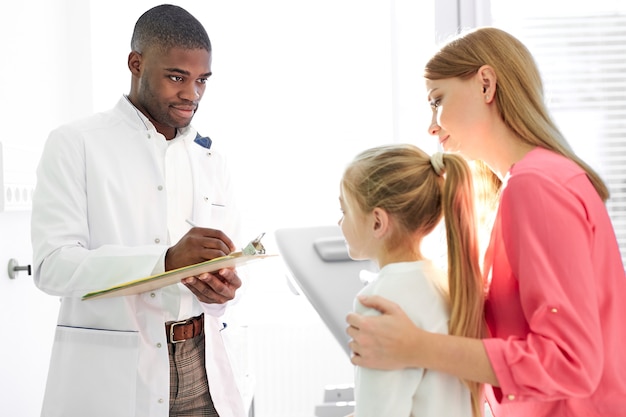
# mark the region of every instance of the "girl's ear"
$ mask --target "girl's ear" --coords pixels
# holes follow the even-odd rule
[[[372,213],[372,221],[373,219],[372,228],[373,236],[377,238],[381,238],[385,236],[389,232],[390,226],[390,217],[388,212],[382,208],[376,207]]]

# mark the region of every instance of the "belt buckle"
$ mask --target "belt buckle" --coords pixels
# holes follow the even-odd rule
[[[188,339],[174,340],[174,330],[175,326],[188,324],[191,321],[188,319],[186,320],[180,321],[172,323],[170,327],[170,331],[169,334],[170,338],[170,342],[174,344],[186,341]]]

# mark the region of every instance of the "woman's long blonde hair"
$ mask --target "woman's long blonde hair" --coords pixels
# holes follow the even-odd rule
[[[436,80],[457,77],[463,79],[473,76],[484,65],[490,65],[497,75],[495,99],[502,120],[523,141],[531,145],[538,146],[554,151],[576,162],[586,173],[601,198],[605,201],[610,197],[607,186],[596,172],[575,154],[568,143],[551,118],[544,102],[543,85],[537,66],[529,50],[517,39],[505,31],[490,27],[484,27],[465,32],[453,39],[445,45],[427,62],[423,76],[429,80]]]
[[[443,216],[446,231],[448,268],[448,288],[450,303],[449,334],[475,338],[484,337],[484,284],[480,268],[478,238],[472,173],[468,164],[461,156],[454,154],[440,154],[443,172],[437,172],[431,161],[431,157],[416,146],[407,144],[379,146],[360,153],[346,169],[341,184],[344,193],[350,196],[364,213],[369,213],[377,207],[384,209],[393,216],[400,225],[399,235],[389,238],[389,244],[397,243],[405,236],[425,236],[433,231]],[[482,404],[482,384],[465,380],[471,391],[473,405]]]

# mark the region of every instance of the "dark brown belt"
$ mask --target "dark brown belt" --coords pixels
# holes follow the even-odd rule
[[[204,329],[204,319],[202,315],[185,320],[182,321],[170,322],[165,323],[166,332],[166,336],[168,343],[179,343],[202,334]]]

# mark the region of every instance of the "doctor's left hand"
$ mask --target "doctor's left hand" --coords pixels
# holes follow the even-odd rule
[[[241,287],[242,283],[234,268],[227,268],[219,270],[217,273],[204,273],[197,276],[186,278],[182,281],[196,296],[200,302],[212,304],[221,304],[231,300],[235,297],[236,290]]]
[[[171,270],[227,255],[235,250],[235,246],[230,238],[221,230],[198,227],[193,227],[173,246],[168,249],[165,256],[165,271]],[[221,304],[234,299],[236,290],[243,285],[234,268],[226,268],[213,273],[206,273],[187,278],[182,281],[196,296],[200,302]]]

